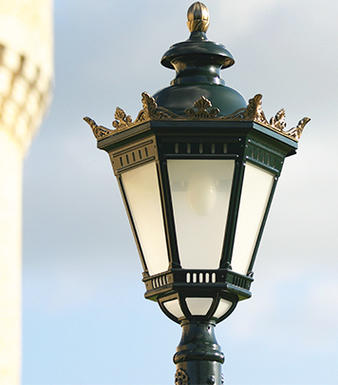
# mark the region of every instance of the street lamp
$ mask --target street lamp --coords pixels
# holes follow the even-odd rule
[[[177,369],[175,379],[177,385],[223,384],[221,369],[224,358],[214,334],[215,325],[229,316],[240,301],[249,298],[256,255],[275,189],[286,157],[295,154],[298,140],[309,118],[302,119],[296,127],[286,131],[285,114],[283,109],[268,121],[262,109],[262,95],[255,95],[247,104],[238,92],[225,86],[219,71],[234,64],[234,59],[224,46],[207,40],[206,33],[209,23],[209,14],[205,5],[197,1],[188,9],[188,26],[191,33],[189,40],[173,45],[162,57],[161,64],[168,68],[175,69],[176,75],[170,86],[152,96],[142,93],[143,108],[134,121],[120,108],[115,109],[114,131],[98,125],[90,118],[84,118],[90,125],[98,141],[98,148],[108,152],[120,189],[143,266],[143,281],[146,287],[145,297],[157,302],[164,313],[183,327],[183,336],[174,358]]]

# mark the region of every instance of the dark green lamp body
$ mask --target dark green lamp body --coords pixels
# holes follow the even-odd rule
[[[232,56],[223,45],[217,44],[208,40],[204,32],[192,32],[190,37],[187,41],[176,44],[169,49],[164,55],[160,63],[168,68],[175,69],[176,73],[176,78],[171,82],[171,86],[160,91],[155,94],[154,98],[158,105],[166,108],[178,114],[183,115],[186,109],[191,108],[195,101],[203,96],[219,109],[221,115],[228,115],[241,108],[246,107],[246,103],[243,97],[236,91],[229,87],[225,86],[224,81],[220,76],[220,70],[230,66],[234,63]]]
[[[234,60],[224,46],[207,40],[205,33],[209,23],[209,16],[205,6],[197,1],[188,10],[188,25],[192,35],[187,41],[173,45],[164,55],[161,62],[167,68],[175,69],[176,75],[170,86],[158,92],[152,97],[144,93],[142,97],[143,108],[134,122],[119,108],[115,111],[114,131],[97,125],[92,119],[86,118],[98,140],[98,147],[108,152],[117,178],[141,259],[146,290],[145,297],[158,302],[163,312],[183,327],[183,337],[174,358],[177,368],[175,385],[202,385],[223,383],[221,369],[224,358],[214,337],[214,326],[231,314],[238,302],[251,297],[250,286],[253,280],[253,266],[274,192],[285,158],[296,152],[298,138],[309,119],[304,117],[294,129],[285,132],[284,110],[279,111],[270,121],[266,119],[261,106],[261,95],[257,95],[247,104],[238,92],[225,86],[219,71],[234,64]]]

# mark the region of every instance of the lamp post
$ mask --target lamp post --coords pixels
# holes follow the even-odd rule
[[[226,86],[220,76],[220,70],[234,65],[234,59],[224,46],[207,40],[206,33],[209,23],[209,14],[205,5],[197,1],[188,9],[188,26],[191,33],[188,40],[174,45],[162,56],[161,64],[176,71],[176,76],[169,86],[152,96],[142,93],[143,108],[134,121],[120,108],[116,109],[113,130],[98,125],[90,117],[83,118],[89,123],[98,142],[98,148],[108,152],[118,182],[143,267],[143,279],[146,289],[145,297],[158,303],[162,311],[171,319],[181,325],[183,332],[174,360],[176,367],[175,385],[219,385],[223,383],[221,368],[224,358],[214,334],[215,325],[229,316],[240,302],[251,297],[250,287],[253,280],[254,262],[275,189],[286,157],[296,153],[297,142],[309,118],[302,119],[296,127],[286,130],[285,113],[283,109],[268,121],[262,109],[262,96],[258,94],[247,103],[238,92]]]

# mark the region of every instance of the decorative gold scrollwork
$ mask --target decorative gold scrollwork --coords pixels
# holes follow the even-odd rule
[[[257,93],[253,98],[249,100],[248,107],[240,109],[229,115],[223,116],[219,118],[222,120],[246,121],[255,121],[259,123],[268,124],[268,122],[263,111],[262,106],[262,95]]]
[[[94,135],[97,139],[101,139],[103,137],[111,135],[114,131],[107,128],[103,126],[98,126],[94,120],[88,117],[84,117],[83,119],[89,124],[92,129]]]
[[[283,131],[284,131],[286,127],[285,115],[285,111],[286,110],[282,109],[278,111],[275,116],[271,118],[269,124],[278,130]]]
[[[267,120],[263,111],[262,106],[262,94],[257,94],[251,99],[250,99],[247,107],[236,111],[232,114],[224,116],[218,118],[222,120],[239,121],[254,121],[261,124],[282,134],[294,140],[298,141],[300,137],[305,126],[311,119],[306,117],[301,120],[296,127],[293,128],[288,131],[285,131],[286,127],[285,114],[285,109],[282,109],[277,112],[275,116],[271,118],[269,122]]]
[[[117,107],[114,115],[115,119],[112,124],[114,128],[115,127],[118,130],[124,129],[130,127],[132,124],[132,120],[131,116],[126,114],[122,108]]]
[[[244,115],[244,119],[251,120],[255,121],[259,123],[268,124],[268,122],[263,111],[262,106],[262,94],[258,94],[253,97],[253,98],[249,100],[248,106]]]
[[[187,374],[184,370],[179,368],[179,369],[176,370],[175,377],[175,385],[189,385],[189,379]]]
[[[154,98],[145,92],[142,92],[142,101],[143,109],[139,112],[134,122],[130,115],[126,114],[121,108],[117,107],[115,113],[115,119],[113,123],[115,130],[111,130],[96,124],[94,120],[87,117],[83,118],[91,127],[96,138],[99,139],[148,121],[169,120],[202,120],[245,121],[252,121],[260,124],[281,134],[294,140],[298,141],[306,124],[311,120],[306,117],[299,121],[297,126],[286,132],[285,111],[284,109],[279,110],[268,122],[262,108],[262,95],[258,94],[250,99],[246,108],[242,108],[229,115],[223,116],[219,116],[220,110],[212,105],[211,101],[203,96],[196,100],[192,108],[185,109],[185,115],[178,115],[163,107],[158,106]]]
[[[296,139],[298,141],[306,125],[311,119],[307,117],[305,117],[299,121],[296,127],[292,128],[288,131],[284,132],[288,135]]]
[[[165,108],[158,106],[154,98],[144,91],[142,94],[142,101],[143,109],[139,113],[134,123],[138,123],[149,120],[169,120],[178,119],[179,116],[170,111]]]
[[[220,111],[218,108],[212,108],[212,104],[208,99],[203,96],[202,96],[194,103],[193,108],[190,108],[185,110],[185,114],[191,119],[212,119],[216,118]]]
[[[131,117],[124,112],[121,108],[117,107],[115,114],[115,120],[113,123],[114,128],[117,130],[123,130],[146,121],[153,120],[168,120],[177,119],[179,116],[166,109],[158,106],[154,98],[145,92],[142,92],[142,101],[143,109],[138,113],[137,117],[134,122],[133,122]]]

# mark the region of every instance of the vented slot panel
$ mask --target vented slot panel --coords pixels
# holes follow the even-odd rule
[[[185,277],[186,283],[205,283],[207,284],[212,283],[216,283],[217,279],[216,273],[205,272],[193,273],[188,272],[187,274],[186,272],[186,279]]]
[[[160,276],[152,279],[152,285],[153,289],[155,289],[159,288],[168,284],[168,281],[167,276],[163,275],[165,276]]]
[[[140,164],[156,159],[156,148],[153,140],[149,140],[138,144],[122,150],[115,153],[110,154],[112,161],[113,167],[116,174]]]
[[[228,154],[228,143],[175,143],[173,144],[167,144],[167,149],[168,153],[185,155],[188,154],[195,154],[199,155],[208,154]]]

